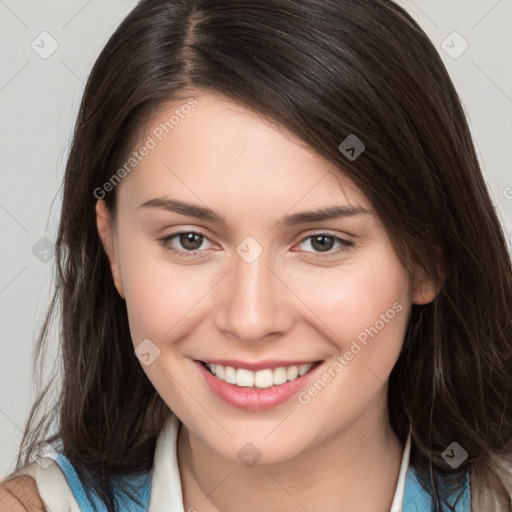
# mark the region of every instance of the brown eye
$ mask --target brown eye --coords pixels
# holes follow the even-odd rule
[[[187,233],[180,233],[178,236],[177,234],[180,245],[187,250],[196,250],[200,248],[202,244],[203,240],[203,236],[193,232]]]
[[[329,233],[317,233],[304,238],[300,243],[303,244],[308,240],[310,246],[313,250],[308,252],[312,252],[321,258],[322,256],[327,257],[335,255],[346,251],[354,245],[354,243],[350,241],[342,239]],[[336,245],[338,242],[337,250],[333,251],[332,250]]]
[[[175,253],[181,256],[194,256],[201,252],[205,252],[205,250],[200,248],[207,239],[206,236],[200,233],[192,231],[184,231],[169,235],[159,239],[160,244]]]
[[[330,237],[323,235],[316,235],[311,238],[311,245],[316,251],[322,252],[329,251],[334,245],[334,237]]]

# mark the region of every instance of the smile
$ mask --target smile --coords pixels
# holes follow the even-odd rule
[[[284,367],[284,366],[273,369],[268,368],[254,372],[244,368],[235,368],[231,366],[224,366],[220,364],[205,364],[209,371],[219,379],[227,383],[235,385],[239,387],[256,388],[264,389],[283,384],[289,381],[292,381],[305,374],[317,363],[305,363],[307,364],[295,365]]]
[[[196,367],[203,378],[207,388],[226,404],[236,408],[248,411],[261,411],[275,407],[289,401],[307,385],[321,369],[322,360],[306,363],[300,360],[300,364],[291,364],[285,365],[285,361],[253,364],[253,371],[246,368],[239,367],[232,361],[230,366],[226,360],[224,364],[194,360]],[[249,366],[247,362],[240,365]]]

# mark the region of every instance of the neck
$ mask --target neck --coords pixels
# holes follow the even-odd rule
[[[273,464],[257,464],[251,467],[228,460],[212,450],[182,424],[178,438],[178,456],[185,510],[205,512],[233,512],[243,510],[278,510],[282,512],[312,511],[320,509],[324,512],[375,512],[390,509],[395,492],[403,451],[403,447],[390,426],[386,403],[386,410],[367,412],[346,428],[288,460]]]

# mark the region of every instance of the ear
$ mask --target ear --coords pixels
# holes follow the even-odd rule
[[[114,223],[111,214],[108,209],[104,200],[98,200],[95,207],[96,215],[96,221],[98,232],[109,261],[114,283],[119,294],[123,299],[125,298],[117,254],[116,245]]]
[[[413,304],[424,305],[430,303],[435,299],[443,284],[435,286],[437,285],[431,278],[427,276],[425,271],[421,268],[416,270],[413,284],[412,295],[412,300]],[[444,276],[443,281],[444,283]]]

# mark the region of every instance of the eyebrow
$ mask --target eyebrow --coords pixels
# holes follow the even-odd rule
[[[359,206],[336,205],[315,210],[300,212],[288,215],[281,219],[278,223],[287,226],[292,226],[304,223],[322,221],[332,219],[357,216],[358,215],[367,215],[372,216],[373,212],[366,208]],[[220,224],[226,225],[225,219],[218,213],[208,208],[168,198],[154,198],[140,205],[139,208],[156,208]]]

